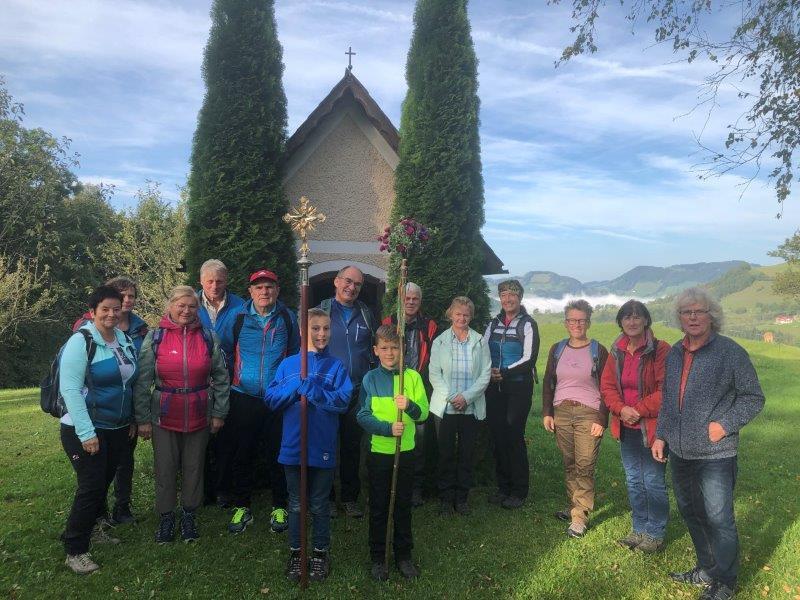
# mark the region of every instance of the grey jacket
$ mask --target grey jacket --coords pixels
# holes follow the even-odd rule
[[[682,410],[679,401],[684,349],[682,339],[673,345],[666,359],[665,379],[663,387],[663,398],[657,422],[656,437],[666,441],[670,451],[685,459],[715,459],[732,457],[737,454],[739,430],[748,423],[762,410],[765,400],[756,372],[746,351],[730,338],[712,333],[708,343],[696,351],[686,384]],[[708,424],[713,421],[720,423],[727,435],[717,443],[711,443],[708,434]]]

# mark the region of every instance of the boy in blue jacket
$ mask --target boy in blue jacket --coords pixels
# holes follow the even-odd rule
[[[313,552],[309,562],[309,578],[316,581],[324,580],[330,572],[330,508],[328,499],[334,478],[339,422],[339,416],[347,410],[353,387],[343,364],[329,353],[327,347],[330,337],[330,317],[321,309],[313,308],[308,311],[308,377],[303,381],[300,376],[301,354],[284,358],[265,394],[265,402],[272,411],[284,410],[282,440],[278,460],[284,467],[289,499],[289,541],[290,555],[285,575],[295,582],[300,579],[300,457],[301,453],[300,432],[300,396],[305,395],[308,402],[308,462],[309,508],[312,515]]]

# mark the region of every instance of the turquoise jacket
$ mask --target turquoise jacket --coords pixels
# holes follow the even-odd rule
[[[451,376],[452,358],[452,349],[451,342],[453,334],[451,327],[438,336],[432,343],[431,355],[429,367],[429,379],[433,388],[430,404],[430,412],[441,418],[445,412],[446,405],[454,396],[449,389]],[[479,420],[485,419],[486,410],[484,393],[489,383],[491,370],[491,355],[489,346],[478,332],[469,329],[468,341],[472,355],[472,379],[473,383],[470,388],[464,390],[462,394],[468,405],[473,405],[475,418]]]
[[[79,328],[91,332],[96,348],[92,363],[88,364],[85,337],[77,332],[71,336],[65,345],[61,358],[59,372],[59,387],[69,415],[75,427],[76,435],[83,442],[96,436],[95,428],[114,429],[128,426],[132,419],[132,389],[138,372],[126,383],[122,381],[117,360],[94,324],[90,322]],[[126,357],[136,365],[137,357],[133,343],[120,329],[114,329],[117,341]],[[92,384],[87,386],[87,371]]]

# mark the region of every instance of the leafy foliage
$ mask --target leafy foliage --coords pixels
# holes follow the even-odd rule
[[[282,156],[286,139],[286,100],[282,85],[282,50],[277,37],[273,2],[261,0],[215,0],[211,11],[212,25],[204,57],[203,74],[207,89],[193,143],[189,189],[186,261],[190,280],[197,281],[200,264],[210,258],[219,258],[228,265],[230,286],[243,292],[249,273],[255,268],[268,267],[281,277],[283,300],[295,305],[297,273],[294,238],[289,227],[281,218],[288,206],[282,187]]]
[[[789,297],[800,302],[800,230],[798,230],[774,251],[769,252],[770,256],[781,258],[787,262],[788,268],[782,272],[776,274],[773,283],[773,290],[778,294]]]
[[[472,42],[465,0],[418,0],[414,17],[414,30],[406,68],[408,91],[402,110],[399,153],[400,159],[396,172],[396,197],[391,220],[396,223],[403,216],[411,217],[438,232],[415,260],[409,261],[408,278],[422,287],[424,293],[425,313],[436,316],[443,315],[452,298],[457,295],[466,295],[475,302],[476,310],[473,326],[478,327],[488,319],[487,287],[481,275],[483,243],[479,231],[484,222],[483,195],[478,128],[479,124],[479,100],[477,94],[477,61]],[[390,273],[385,302],[387,313],[394,307],[397,273],[396,264]]]
[[[710,151],[709,174],[721,174],[740,167],[753,166],[759,171],[763,164],[774,165],[768,175],[774,180],[777,201],[781,205],[790,195],[793,176],[793,152],[800,139],[800,5],[794,0],[737,0],[719,3],[719,11],[736,24],[724,39],[714,39],[702,26],[713,21],[718,27],[721,20],[715,13],[711,0],[619,0],[630,7],[628,18],[632,21],[643,20],[654,28],[655,41],[672,44],[674,51],[683,53],[689,62],[703,56],[718,65],[716,72],[707,78],[703,101],[713,108],[722,83],[744,84],[755,83],[758,91],[739,90],[739,96],[752,104],[742,117],[730,125],[723,151]],[[570,30],[576,34],[574,42],[563,50],[560,63],[578,55],[596,52],[596,22],[607,0],[572,0],[572,18],[575,23]],[[561,0],[548,0],[557,5]]]

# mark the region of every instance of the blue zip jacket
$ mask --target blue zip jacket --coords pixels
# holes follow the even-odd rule
[[[504,312],[499,313],[488,325],[483,338],[489,347],[492,361],[491,368],[499,368],[504,380],[510,382],[535,381],[536,377],[535,367],[538,356],[540,341],[537,323],[521,305],[520,311],[506,326],[504,322]]]
[[[354,385],[359,385],[365,374],[376,365],[373,349],[374,321],[370,323],[365,321],[362,310],[370,311],[367,307],[357,300],[354,304],[349,319],[345,321],[345,316],[341,304],[334,299],[322,302],[319,307],[329,313],[331,320],[331,331],[329,347],[330,353],[344,364]]]
[[[97,347],[92,362],[88,366],[85,337],[79,333],[73,334],[66,343],[61,358],[59,372],[59,387],[69,415],[75,427],[76,435],[83,442],[96,436],[95,428],[108,429],[115,429],[128,426],[132,419],[132,389],[137,375],[136,371],[127,384],[123,384],[116,358],[112,350],[108,347],[94,324],[90,322],[79,328],[90,331]],[[133,344],[120,329],[115,329],[115,335],[124,354],[136,365],[137,359]],[[91,377],[92,386],[87,389],[86,382],[87,368]]]
[[[353,387],[342,362],[331,356],[327,348],[320,352],[308,352],[308,376],[305,384],[300,378],[300,353],[284,359],[278,367],[275,377],[266,392],[265,402],[272,411],[284,410],[282,441],[278,461],[285,465],[300,465],[300,394],[304,393],[308,401],[308,466],[333,469],[336,465],[336,454],[338,439],[339,415],[347,411]]]
[[[263,399],[266,390],[273,379],[277,368],[283,359],[299,352],[299,331],[295,315],[279,300],[263,326],[256,315],[252,313],[252,299],[242,307],[243,319],[242,326],[233,350],[233,365],[232,388],[239,392]],[[281,312],[286,312],[289,316],[289,321],[292,332],[287,331],[285,319]]]
[[[216,324],[212,324],[209,314],[202,301],[202,289],[197,292],[199,307],[199,317],[203,326],[214,331],[217,335],[220,341],[220,345],[226,356],[226,361],[230,366],[230,361],[233,354],[233,329],[236,317],[243,308],[246,302],[243,299],[229,291],[226,292],[226,301],[224,306],[217,314]]]

